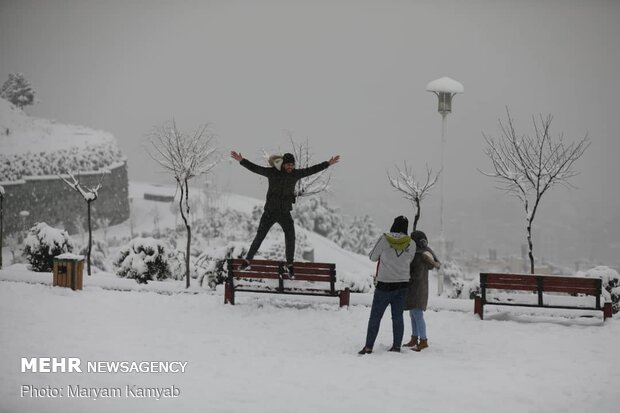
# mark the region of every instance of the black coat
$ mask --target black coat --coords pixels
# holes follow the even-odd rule
[[[428,301],[428,292],[429,286],[428,273],[430,269],[439,268],[440,265],[430,247],[425,249],[418,249],[415,254],[415,257],[410,266],[410,271],[411,279],[405,301],[404,310],[419,309],[426,310]]]
[[[265,167],[257,165],[244,158],[240,163],[244,167],[253,172],[268,178],[269,185],[266,197],[266,201],[264,209],[268,211],[292,211],[292,205],[295,201],[295,193],[294,195],[295,186],[298,180],[324,170],[329,167],[329,163],[326,161],[307,168],[299,169],[295,169],[290,174],[284,171],[279,170],[274,167]]]

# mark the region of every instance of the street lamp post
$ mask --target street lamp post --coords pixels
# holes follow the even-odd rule
[[[448,77],[443,77],[430,82],[426,87],[426,90],[435,94],[438,98],[438,111],[442,117],[441,152],[440,198],[440,249],[441,259],[445,261],[446,251],[446,242],[444,234],[444,177],[445,173],[444,160],[444,149],[447,131],[447,115],[452,111],[452,97],[457,94],[465,92],[462,84]],[[443,293],[444,275],[444,269],[443,265],[438,273],[438,285],[437,292],[439,296]]]
[[[2,185],[0,185],[0,270],[3,266],[2,255],[4,233],[3,230],[3,220],[4,218],[3,203],[5,192],[5,191]]]

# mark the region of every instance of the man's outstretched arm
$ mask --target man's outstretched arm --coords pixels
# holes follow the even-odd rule
[[[265,167],[260,166],[255,164],[244,158],[240,153],[231,150],[231,157],[237,161],[243,166],[249,170],[253,172],[267,177],[271,168]]]
[[[301,178],[309,176],[322,171],[327,168],[337,163],[340,159],[340,155],[334,155],[329,160],[312,166],[307,168],[297,170],[297,175]]]

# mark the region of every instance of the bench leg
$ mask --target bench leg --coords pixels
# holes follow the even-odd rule
[[[603,312],[604,322],[607,318],[611,318],[612,316],[612,303],[607,302],[607,303],[604,304],[603,308]]]
[[[225,300],[224,303],[229,303],[234,306],[234,288],[229,282],[225,283],[225,297],[224,295]]]
[[[347,289],[340,291],[339,295],[340,301],[340,307],[346,306],[348,307],[349,306],[350,298],[350,292],[349,288],[345,288]]]
[[[483,320],[483,305],[481,297],[477,296],[475,296],[474,303],[474,314],[478,314],[481,320],[482,318]]]

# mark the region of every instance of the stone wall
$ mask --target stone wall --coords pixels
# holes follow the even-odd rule
[[[77,220],[87,229],[87,203],[81,195],[72,189],[57,176],[32,176],[16,182],[0,182],[6,191],[3,203],[4,211],[4,230],[5,234],[22,231],[30,228],[35,222],[45,222],[52,227],[65,229],[71,233],[77,233]],[[127,163],[123,162],[111,166],[104,172],[98,198],[91,204],[93,228],[96,228],[95,219],[108,218],[110,221],[109,225],[119,224],[129,218],[128,184]],[[100,179],[101,171],[82,173],[77,177],[81,183],[89,187],[96,187]],[[29,215],[25,217],[20,216],[20,211],[28,211]]]

